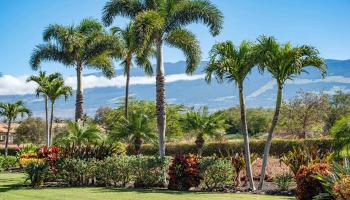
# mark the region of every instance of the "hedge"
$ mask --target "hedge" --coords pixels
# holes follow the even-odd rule
[[[301,147],[302,145],[311,146],[317,146],[321,150],[328,151],[333,149],[333,139],[308,139],[304,140],[282,139],[274,139],[271,146],[270,155],[273,156],[279,157],[293,149],[293,147]],[[215,155],[224,156],[229,156],[238,153],[243,152],[244,147],[243,144],[243,140],[236,140],[223,143],[207,143],[203,149],[202,156],[211,156]],[[196,145],[189,143],[182,143],[180,144],[166,144],[166,155],[171,156],[181,154],[190,154],[188,153],[196,154],[197,152]],[[263,154],[265,144],[265,140],[250,140],[250,147],[251,153],[254,153],[260,156]],[[142,146],[141,153],[144,155],[158,155],[158,147],[154,145],[147,144]],[[128,148],[126,153],[129,155],[134,155],[133,150]]]

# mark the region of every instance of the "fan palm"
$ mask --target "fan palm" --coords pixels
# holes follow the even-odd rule
[[[116,16],[120,16],[129,17],[135,19],[135,27],[137,42],[141,54],[151,43],[156,46],[157,67],[156,72],[156,89],[157,123],[159,138],[159,152],[161,157],[165,155],[166,110],[165,107],[166,102],[165,95],[165,73],[163,59],[163,44],[181,49],[185,53],[187,64],[186,73],[190,74],[194,72],[200,61],[201,54],[199,44],[193,33],[183,27],[194,22],[201,22],[209,26],[211,34],[215,36],[221,31],[223,22],[223,16],[216,6],[206,0],[160,0],[156,1],[152,0],[111,0],[105,6],[103,12],[103,20],[106,25],[110,25]]]
[[[259,67],[268,71],[277,82],[277,90],[276,105],[275,110],[270,129],[269,128],[267,139],[264,150],[260,181],[259,185],[259,189],[262,189],[263,184],[265,177],[265,173],[268,160],[269,151],[272,143],[273,133],[276,125],[278,121],[282,100],[283,87],[287,80],[291,80],[298,75],[304,72],[308,73],[307,72],[306,67],[314,67],[320,70],[324,77],[326,73],[326,66],[324,60],[319,56],[319,52],[313,47],[306,45],[294,47],[289,43],[282,45],[278,43],[274,37],[261,36],[258,40],[259,43],[257,47],[257,55],[259,55]]]
[[[251,71],[256,64],[255,57],[254,44],[244,41],[243,41],[239,47],[235,47],[231,41],[220,43],[214,45],[210,52],[210,61],[208,65],[205,70],[206,74],[206,81],[210,83],[213,73],[219,83],[221,83],[226,80],[230,82],[235,82],[239,90],[239,96],[241,115],[241,131],[244,137],[244,151],[247,174],[250,182],[250,188],[255,190],[252,172],[250,152],[248,131],[245,106],[244,91],[243,87],[244,85],[244,81],[247,76]]]
[[[138,45],[136,41],[136,37],[134,29],[133,23],[129,23],[125,29],[117,28],[119,27],[114,27],[111,29],[113,34],[119,37],[123,47],[123,51],[121,57],[122,61],[121,64],[123,68],[126,79],[125,96],[124,107],[125,109],[124,114],[126,119],[128,119],[129,92],[130,72],[131,68],[133,65],[133,60],[134,56],[137,65],[144,68],[146,75],[151,76],[153,73],[152,65],[149,59],[154,54],[154,50],[152,45],[148,46],[142,54],[138,54],[137,49],[138,49]]]
[[[12,122],[14,122],[19,115],[23,117],[25,114],[30,115],[30,110],[26,107],[25,106],[23,101],[17,101],[14,103],[0,103],[0,116],[3,116],[6,120],[8,124],[7,128],[5,146],[5,151],[4,153],[6,157],[8,154],[8,142],[9,135],[11,128]]]
[[[220,136],[220,133],[222,133],[224,129],[224,120],[222,114],[223,113],[215,113],[210,115],[207,107],[203,107],[203,108],[198,109],[198,111],[190,110],[192,111],[187,112],[184,122],[185,126],[188,131],[192,131],[196,134],[196,138],[195,142],[199,153],[201,156],[203,145],[204,147],[205,141],[204,137],[207,136],[213,137],[214,136]]]
[[[49,135],[49,144],[47,145],[51,145],[52,143],[52,131],[54,115],[54,107],[56,100],[63,96],[65,100],[69,99],[67,98],[72,95],[72,88],[68,86],[65,86],[63,79],[61,77],[57,79],[55,79],[48,84],[44,91],[51,103],[51,114],[50,118]]]
[[[63,132],[57,140],[56,143],[62,145],[70,146],[74,149],[76,147],[80,148],[84,145],[88,145],[95,144],[101,141],[102,137],[100,129],[99,129],[95,126],[97,125],[91,124],[84,125],[84,126],[77,122],[69,122],[67,128],[67,130]]]
[[[106,77],[110,78],[115,74],[115,70],[114,70],[111,56],[118,56],[119,42],[115,37],[108,35],[101,24],[97,20],[91,19],[83,19],[78,26],[66,26],[55,24],[50,25],[44,30],[43,39],[45,43],[37,46],[36,47],[31,55],[30,64],[33,70],[38,70],[42,61],[56,61],[68,67],[75,67],[77,78],[76,105],[75,117],[76,121],[80,120],[83,116],[83,92],[82,77],[83,69],[86,68],[101,70]]]
[[[37,76],[34,76],[36,75],[30,76],[27,80],[27,82],[31,82],[31,81],[35,82],[38,86],[38,87],[36,90],[36,94],[39,99],[40,94],[44,96],[45,106],[45,130],[47,137],[47,145],[49,145],[50,140],[49,136],[50,136],[49,128],[48,105],[48,97],[46,93],[46,92],[48,85],[49,84],[54,80],[58,78],[60,78],[61,75],[58,73],[51,74],[47,76],[46,72],[42,71],[41,70]]]
[[[142,111],[143,110],[136,110],[132,110],[128,119],[122,119],[120,123],[118,124],[116,128],[110,135],[110,139],[115,140],[120,139],[124,139],[131,142],[133,144],[134,148],[136,154],[140,154],[141,147],[144,142],[147,141],[153,141],[157,138],[155,132],[154,127],[153,129],[154,122],[153,118],[149,116]]]

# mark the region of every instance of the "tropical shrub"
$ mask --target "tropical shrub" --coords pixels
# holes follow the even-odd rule
[[[314,176],[318,174],[318,175],[322,175],[324,176],[328,175],[330,169],[329,164],[325,163],[317,163],[306,166],[302,166],[299,170],[296,175],[296,179],[297,187],[296,196],[298,200],[309,200],[318,195],[325,192],[325,190],[322,185],[321,181],[315,178]]]
[[[292,175],[289,173],[284,173],[282,174],[277,176],[274,181],[275,183],[281,191],[288,191],[289,188],[293,181],[293,175]]]
[[[0,154],[0,172],[4,170],[6,170],[10,168],[18,166],[17,165],[17,158],[14,156],[1,156]]]
[[[201,158],[199,162],[200,176],[205,186],[208,190],[212,190],[215,189],[222,188],[228,185],[232,185],[233,176],[233,172],[234,170],[231,164],[230,160],[217,158],[213,157],[209,157],[205,158]]]
[[[337,200],[349,200],[350,198],[350,175],[346,175],[348,176],[343,176],[341,179],[336,182],[335,183],[333,187],[333,192],[336,194]]]
[[[114,186],[118,186],[120,185],[124,187],[132,180],[134,170],[133,170],[130,157],[123,156],[119,156],[117,157],[108,157],[102,161],[101,161],[100,165],[97,170],[97,175],[102,182],[107,186],[111,184]]]
[[[69,158],[84,159],[86,160],[94,158],[98,160],[102,160],[108,157],[118,154],[122,154],[126,151],[124,146],[119,144],[120,143],[102,143],[100,144],[90,145],[78,147],[79,146],[62,146],[61,149],[62,157]]]
[[[41,158],[45,160],[49,167],[51,171],[55,171],[56,162],[60,157],[60,148],[56,146],[50,146],[52,147],[43,146],[38,152],[38,158]]]
[[[335,139],[334,141],[336,149],[339,152],[345,149],[345,150],[349,151],[350,149],[350,116],[346,116],[348,117],[343,117],[343,118],[335,122],[334,126],[331,129],[331,134]]]
[[[30,185],[34,187],[40,187],[44,185],[44,182],[47,177],[48,177],[49,171],[48,165],[42,160],[38,160],[28,163],[27,165],[24,169],[25,174],[26,172],[27,177],[26,181],[30,180]]]
[[[168,157],[163,158],[159,157],[151,157],[139,155],[137,156],[130,157],[131,166],[132,170],[134,183],[134,187],[139,188],[146,188],[158,186],[164,186],[164,185],[166,178],[165,176],[167,171],[169,167],[169,164],[170,158]]]
[[[236,153],[232,155],[231,156],[231,164],[233,168],[235,173],[234,178],[234,182],[235,186],[239,186],[241,183],[241,175],[243,170],[245,169],[246,165],[245,158],[243,153]],[[251,154],[251,160],[252,164],[257,158],[257,155],[255,154]]]
[[[200,182],[200,178],[198,162],[198,157],[192,154],[188,154],[190,155],[185,155],[175,156],[172,161],[172,164],[170,165],[168,174],[170,179],[169,182],[168,189],[172,190],[176,190],[185,191],[190,189],[191,187],[195,187],[199,186]]]

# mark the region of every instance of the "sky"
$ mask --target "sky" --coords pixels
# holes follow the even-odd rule
[[[187,26],[197,37],[200,42],[202,53],[202,60],[208,60],[208,52],[214,43],[229,40],[237,44],[244,40],[254,41],[258,36],[263,35],[275,36],[281,43],[290,41],[294,45],[308,44],[317,47],[324,58],[345,60],[350,58],[350,28],[349,24],[350,14],[350,0],[323,1],[319,0],[270,0],[266,1],[256,0],[212,0],[224,14],[224,27],[220,35],[214,38],[210,35],[207,27],[201,24],[194,24]],[[64,25],[78,24],[84,18],[90,17],[101,19],[101,11],[106,1],[100,0],[0,0],[0,72],[4,75],[21,76],[35,73],[29,67],[29,59],[34,47],[42,42],[42,31],[50,24],[58,23]],[[75,74],[74,69],[65,67],[57,63],[47,62],[42,65],[44,70],[51,72],[58,71],[66,76]],[[175,62],[185,59],[180,50],[165,47],[164,61]],[[123,26],[127,23],[128,19],[118,18],[113,25]],[[85,73],[94,72],[90,70]]]

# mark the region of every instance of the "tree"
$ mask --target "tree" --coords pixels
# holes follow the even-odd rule
[[[130,70],[133,65],[133,59],[134,57],[137,65],[144,68],[146,75],[151,76],[153,73],[152,65],[149,59],[154,53],[154,49],[152,45],[150,45],[146,48],[142,54],[138,54],[138,45],[136,39],[136,33],[134,29],[133,23],[129,23],[125,29],[117,28],[119,27],[114,27],[111,29],[113,34],[119,37],[122,43],[123,49],[121,60],[122,60],[121,65],[124,71],[124,75],[126,76],[125,97],[124,105],[125,111],[124,115],[127,120],[128,118],[129,85],[130,79]]]
[[[8,154],[8,141],[9,135],[11,128],[12,122],[14,122],[19,115],[23,118],[25,114],[30,115],[30,110],[26,107],[25,106],[23,101],[17,101],[14,103],[0,103],[0,116],[3,116],[7,122],[8,124],[6,136],[5,147],[5,158]]]
[[[109,136],[111,140],[118,140],[123,139],[134,145],[133,146],[136,154],[140,154],[142,143],[147,142],[153,141],[157,138],[155,132],[154,128],[153,123],[154,118],[150,117],[141,110],[137,109],[136,110],[132,110],[128,119],[122,119],[117,126],[111,133]]]
[[[40,145],[45,141],[46,129],[46,123],[40,118],[36,118],[30,117],[25,120],[21,122],[18,128],[16,128],[16,137],[14,142],[19,145],[21,144],[30,143]]]
[[[331,128],[331,135],[335,138],[334,142],[335,144],[334,146],[338,153],[339,153],[344,150],[348,155],[350,151],[350,116],[346,116],[337,121],[336,121],[335,125]]]
[[[58,78],[60,79],[56,79],[51,82],[50,83],[45,91],[46,94],[51,103],[51,113],[49,131],[49,147],[52,143],[52,131],[54,115],[54,105],[56,101],[57,100],[61,97],[63,96],[66,101],[72,94],[72,88],[68,86],[65,86],[64,81],[62,78]]]
[[[343,91],[339,90],[340,91],[336,91],[336,93],[334,95],[330,96],[330,110],[327,121],[326,122],[326,128],[325,126],[326,131],[328,131],[333,127],[336,122],[337,121],[346,116],[347,116],[350,111],[350,94],[344,93]]]
[[[184,53],[186,57],[187,63],[186,73],[192,74],[195,70],[200,61],[200,48],[198,42],[193,33],[183,27],[194,22],[201,22],[209,26],[211,34],[215,36],[221,31],[223,22],[223,16],[216,6],[208,1],[204,0],[171,1],[165,0],[153,1],[131,0],[110,0],[105,6],[103,12],[103,20],[106,25],[110,25],[116,16],[120,16],[129,17],[135,20],[135,27],[137,43],[139,47],[139,52],[144,53],[147,48],[151,44],[155,44],[156,48],[157,69],[156,70],[156,96],[157,118],[157,125],[159,137],[159,152],[161,157],[165,156],[166,113],[165,84],[165,73],[163,59],[163,46],[164,44],[181,49]]]
[[[259,189],[262,189],[265,177],[265,173],[268,160],[269,152],[272,143],[273,133],[278,121],[282,100],[282,93],[285,82],[292,79],[303,72],[307,72],[306,67],[314,67],[320,70],[323,76],[326,74],[326,66],[324,61],[321,57],[320,59],[318,50],[311,46],[306,45],[294,47],[289,43],[282,45],[278,43],[274,37],[262,36],[258,38],[257,55],[259,55],[258,63],[260,68],[269,72],[276,81],[277,85],[277,90],[276,105],[274,114],[271,125],[269,129],[263,155],[263,161],[260,180]]]
[[[196,111],[192,110],[188,112],[187,113],[184,119],[185,127],[186,127],[188,131],[192,131],[196,134],[196,138],[195,142],[199,153],[201,156],[203,145],[204,147],[205,141],[205,136],[215,137],[221,136],[224,131],[224,120],[221,113],[215,113],[210,115],[207,107],[202,107]]]
[[[66,130],[59,135],[56,139],[56,143],[60,145],[70,146],[73,150],[75,147],[81,148],[80,147],[87,145],[95,144],[101,141],[102,140],[102,136],[100,130],[93,124],[88,124],[83,126],[78,122],[69,122]]]
[[[61,63],[68,67],[75,67],[77,78],[76,105],[75,117],[76,121],[81,120],[83,116],[83,75],[83,69],[86,68],[101,70],[104,75],[109,78],[113,77],[115,73],[112,60],[112,56],[118,56],[120,45],[116,37],[113,37],[107,34],[102,25],[96,19],[83,19],[78,26],[66,26],[55,24],[51,24],[44,30],[43,39],[45,43],[37,46],[36,47],[31,55],[30,64],[33,70],[38,70],[42,61],[53,61]]]
[[[283,104],[281,108],[281,115],[278,126],[279,126],[279,129],[286,131],[290,134],[297,135],[301,139],[305,139],[307,135],[315,131],[322,133],[325,126],[324,123],[328,116],[330,108],[328,99],[328,95],[320,95],[313,93],[300,91],[302,92],[298,92],[297,96],[292,99],[288,102]]]
[[[49,125],[48,106],[48,97],[45,91],[47,90],[48,86],[52,81],[61,77],[62,76],[58,73],[51,74],[47,76],[46,72],[42,71],[41,70],[37,76],[34,76],[36,75],[30,76],[27,80],[27,82],[31,82],[31,81],[35,82],[38,86],[36,90],[36,95],[39,99],[40,95],[42,95],[44,96],[45,104],[45,130],[47,137],[47,145],[49,145],[50,140],[49,138],[50,134],[49,129]]]
[[[235,47],[231,41],[215,44],[212,48],[210,52],[210,60],[208,65],[205,70],[206,74],[206,81],[210,83],[213,73],[220,84],[225,80],[231,82],[235,82],[239,90],[240,111],[241,121],[241,131],[244,137],[244,149],[246,165],[247,174],[249,179],[251,189],[255,190],[252,171],[250,152],[249,143],[249,139],[246,114],[244,94],[244,81],[247,76],[251,71],[256,64],[256,57],[254,49],[254,44],[246,41],[242,42],[239,47]]]

